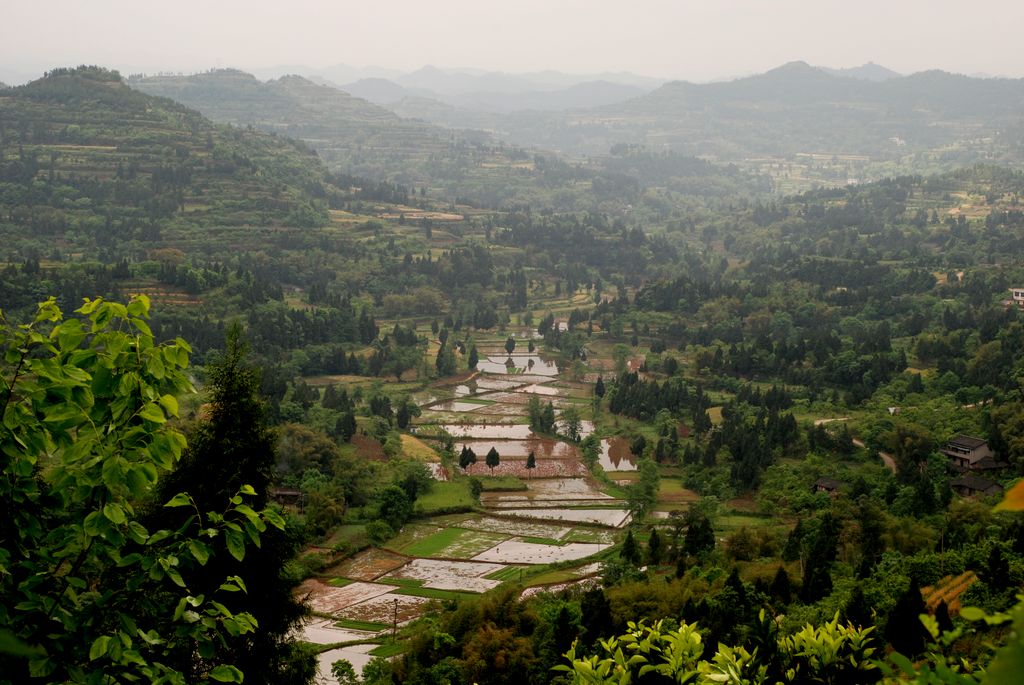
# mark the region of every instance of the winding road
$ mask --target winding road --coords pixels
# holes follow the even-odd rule
[[[898,470],[894,459],[890,454],[879,451],[878,455],[888,469],[895,474]],[[816,426],[839,421],[847,421],[851,417],[842,417],[838,418],[832,418],[815,420],[814,425]],[[860,448],[864,448],[867,446],[860,440],[854,437],[852,441],[854,445]]]

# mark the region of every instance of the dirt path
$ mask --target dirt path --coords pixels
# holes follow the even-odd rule
[[[890,454],[883,452],[877,452],[884,464],[892,473],[896,474],[897,470],[895,461]],[[814,421],[814,425],[817,426],[833,422],[844,421],[850,420],[850,417],[835,418],[819,419]],[[865,448],[865,444],[861,440],[854,438],[852,441],[854,445],[860,448]]]
[[[885,465],[892,473],[896,474],[897,470],[895,461],[890,454],[881,451],[877,453]],[[860,439],[853,439],[852,441],[854,445],[861,448],[865,448],[865,444]]]

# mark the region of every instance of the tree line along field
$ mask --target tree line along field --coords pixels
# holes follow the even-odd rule
[[[319,652],[368,663],[376,682],[554,680],[575,637],[577,658],[601,655],[597,640],[624,633],[630,621],[667,619],[699,626],[704,660],[722,644],[752,649],[765,630],[782,640],[809,623],[825,631],[833,616],[873,630],[872,646],[981,668],[990,658],[982,642],[1004,634],[957,615],[959,606],[1005,611],[1024,575],[1020,514],[990,510],[1021,474],[1021,319],[1009,289],[1023,284],[1021,174],[987,166],[782,197],[682,197],[654,212],[663,191],[631,178],[644,209],[630,215],[614,192],[592,205],[593,184],[560,211],[517,205],[482,208],[389,183],[333,174],[298,143],[252,131],[219,127],[181,106],[128,90],[109,71],[61,71],[24,88],[0,91],[0,230],[9,238],[0,283],[5,316],[15,322],[48,293],[69,311],[87,296],[155,295],[151,326],[157,338],[188,340],[196,382],[206,388],[232,325],[241,327],[275,433],[270,472],[290,530],[305,551],[282,565],[282,583],[308,596],[317,620],[301,628]],[[962,495],[962,478],[938,450],[959,433],[986,439],[1001,466],[980,475],[993,484],[986,494]],[[964,632],[940,647],[913,618],[928,611]],[[192,440],[204,414],[202,397],[181,404],[181,430]],[[398,600],[399,646],[374,653],[351,642],[387,643]],[[476,463],[459,464],[463,448],[477,445]],[[877,457],[880,451],[894,459],[895,474]],[[236,165],[219,168],[218,149]]]

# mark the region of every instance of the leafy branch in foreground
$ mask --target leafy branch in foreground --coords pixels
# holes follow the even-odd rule
[[[220,512],[202,512],[185,493],[174,496],[166,506],[193,509],[166,528],[150,531],[140,521],[138,510],[153,495],[160,476],[174,468],[187,442],[168,422],[179,414],[177,397],[194,391],[186,373],[191,348],[182,340],[156,345],[147,323],[150,302],[141,295],[127,305],[87,299],[75,318],[66,319],[52,298],[40,304],[33,322],[19,326],[0,320],[0,351],[3,355],[0,391],[0,507],[4,512],[0,532],[0,682],[185,683],[186,675],[168,664],[166,656],[186,649],[202,658],[198,681],[241,682],[242,672],[218,657],[227,636],[249,633],[257,628],[251,614],[230,612],[220,597],[247,590],[240,576],[224,577],[213,593],[192,593],[186,578],[209,562],[216,540],[223,537],[232,556],[242,559],[248,541],[258,545],[268,524],[280,528],[284,523],[274,512],[253,510],[244,502],[256,493],[243,485]]]

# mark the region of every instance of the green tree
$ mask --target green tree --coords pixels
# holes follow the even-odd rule
[[[528,472],[532,472],[536,467],[536,459],[535,452],[531,450],[527,458],[525,466]]]
[[[582,421],[579,413],[574,407],[568,407],[561,411],[560,420],[563,428],[563,432],[567,439],[573,442],[577,442],[581,439],[582,425]]]
[[[514,351],[516,346],[516,342],[513,336],[509,336],[506,341],[504,345],[506,351],[510,356]]]
[[[886,624],[885,637],[895,650],[907,656],[916,656],[922,653],[929,636],[919,617],[927,612],[917,581],[912,578],[907,591],[903,593],[890,613]]]
[[[647,553],[648,563],[653,566],[660,564],[662,557],[662,544],[661,537],[656,528],[652,528],[649,536]]]
[[[443,343],[438,351],[435,362],[435,367],[438,375],[443,377],[455,374],[457,370],[455,354],[451,345]]]
[[[634,566],[639,565],[642,557],[640,548],[633,534],[632,528],[627,533],[620,551],[620,558],[628,562]]]
[[[469,369],[472,370],[476,369],[479,362],[479,357],[477,349],[475,345],[472,345],[469,351],[467,364]]]
[[[207,368],[207,415],[189,435],[189,444],[178,466],[158,488],[158,502],[172,498],[176,492],[188,491],[197,510],[212,510],[246,485],[255,492],[253,506],[265,507],[276,459],[275,438],[267,423],[264,404],[260,392],[260,371],[246,363],[246,350],[237,327],[229,332],[225,352]],[[305,683],[315,674],[315,665],[309,656],[299,653],[292,632],[297,623],[306,615],[306,608],[292,595],[296,583],[284,574],[286,563],[296,555],[303,541],[280,530],[267,530],[258,548],[250,551],[243,560],[231,555],[231,546],[241,544],[241,532],[228,532],[223,542],[209,542],[213,554],[203,573],[190,579],[189,587],[197,595],[213,596],[221,582],[217,579],[234,575],[245,576],[248,592],[235,594],[221,601],[233,612],[248,612],[257,620],[260,630],[225,641],[235,664],[247,674],[246,683]],[[144,519],[145,524],[169,525],[166,509],[158,509]],[[177,656],[183,668],[194,658],[190,649]],[[337,453],[331,441],[323,439],[329,454]]]
[[[935,440],[930,431],[923,426],[911,423],[902,423],[884,435],[883,440],[891,452],[896,463],[900,480],[905,483],[915,482],[920,473],[922,468],[935,448]]]
[[[463,444],[459,459],[459,465],[464,471],[477,462],[477,458],[475,452],[469,447]]]
[[[412,504],[405,490],[396,485],[388,485],[377,496],[379,511],[379,518],[386,522],[393,530],[398,531],[402,526],[412,515]]]
[[[684,539],[684,548],[687,554],[698,556],[715,548],[715,535],[709,518],[701,512],[691,509],[685,514],[686,532]]]
[[[230,555],[241,560],[246,554],[246,539],[257,541],[269,524],[283,528],[283,520],[271,511],[258,512],[244,503],[258,494],[247,483],[212,511],[201,511],[190,496],[179,492],[165,505],[182,513],[171,528],[151,532],[139,521],[140,504],[153,495],[161,477],[173,469],[186,445],[185,437],[167,422],[178,414],[177,397],[193,391],[185,371],[191,350],[183,340],[156,346],[148,325],[149,301],[140,295],[127,305],[88,299],[76,312],[84,318],[65,318],[52,298],[40,305],[32,322],[19,328],[0,321],[0,347],[4,352],[0,398],[0,471],[0,508],[5,512],[0,531],[0,629],[6,649],[0,656],[0,681],[11,683],[52,682],[181,682],[193,676],[239,682],[243,673],[229,661],[224,639],[251,634],[257,625],[250,613],[234,613],[222,602],[232,591],[245,592],[243,577],[220,577],[212,594],[193,593],[191,582],[206,575],[205,568],[225,544]],[[174,668],[175,655],[186,651],[193,655],[188,674]]]
[[[492,446],[486,455],[485,462],[493,476],[493,469],[500,464],[500,455],[494,446]]]
[[[331,664],[331,674],[335,679],[339,685],[359,685],[360,681],[352,664],[347,659],[339,659]]]

